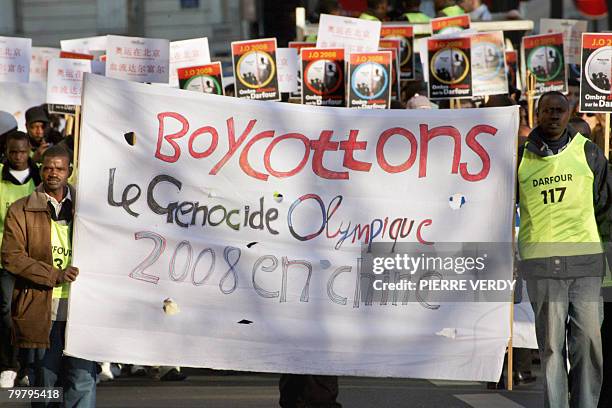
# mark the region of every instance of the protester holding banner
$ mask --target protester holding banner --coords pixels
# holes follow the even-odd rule
[[[66,183],[72,171],[70,154],[62,147],[54,146],[45,151],[42,162],[42,184],[30,195],[20,199],[9,207],[4,226],[2,253],[2,265],[16,277],[13,295],[15,307],[12,311],[13,325],[13,345],[21,348],[34,349],[35,385],[41,387],[63,386],[65,406],[95,407],[95,386],[96,368],[94,362],[63,355],[67,310],[67,302],[70,288],[69,283],[75,280],[79,272],[77,268],[71,265],[72,249],[72,230],[74,189]]]
[[[3,229],[6,213],[9,206],[15,201],[32,193],[40,181],[39,169],[29,157],[31,148],[29,138],[25,133],[18,131],[12,131],[6,137],[6,157],[8,162],[4,165],[0,164],[0,240]],[[11,303],[15,279],[14,275],[4,269],[0,269],[0,388],[10,388],[14,386],[20,367],[18,361],[18,349],[11,342],[12,319],[11,314]]]
[[[609,215],[612,205],[612,188],[609,177],[607,160],[599,148],[579,133],[572,132],[568,125],[570,110],[568,98],[560,92],[553,91],[541,95],[537,110],[538,126],[530,133],[528,141],[519,149],[518,184],[518,199],[520,206],[519,252],[522,260],[520,270],[525,280],[535,316],[536,333],[545,380],[545,406],[552,408],[568,407],[568,390],[570,407],[596,407],[601,387],[602,371],[602,346],[600,332],[600,290],[605,268],[605,259],[601,242],[609,241]],[[569,366],[569,388],[565,360],[566,335],[567,339]]]

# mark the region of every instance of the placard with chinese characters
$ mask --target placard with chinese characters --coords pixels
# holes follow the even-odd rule
[[[165,39],[158,39],[120,36],[107,35],[106,68],[106,76],[114,78],[139,82],[164,83],[168,83],[169,77],[169,41]]]
[[[31,44],[32,40],[28,38],[6,37],[0,37],[0,82],[29,82],[29,71],[31,55]]]

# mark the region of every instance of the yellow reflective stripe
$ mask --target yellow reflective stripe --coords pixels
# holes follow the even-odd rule
[[[72,252],[71,241],[71,233],[72,223],[66,225],[62,225],[54,221],[51,221],[51,244],[53,263],[53,267],[64,270],[71,265]],[[68,298],[70,286],[68,282],[53,288],[53,298]]]

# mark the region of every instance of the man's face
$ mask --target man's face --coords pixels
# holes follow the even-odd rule
[[[29,136],[34,140],[39,143],[42,142],[44,135],[46,127],[46,123],[44,122],[33,122],[27,124],[27,128]]]
[[[41,171],[41,176],[44,188],[48,192],[56,192],[63,191],[67,183],[67,180],[70,175],[69,160],[64,157],[54,157],[45,157],[42,164]]]
[[[538,117],[538,123],[545,137],[553,139],[560,137],[566,129],[569,119],[570,114],[568,101],[563,97],[559,95],[549,95],[540,100],[537,113]]]
[[[29,155],[31,148],[30,144],[25,140],[18,140],[10,139],[7,144],[7,157],[10,168],[14,170],[26,170],[28,167],[28,161]]]

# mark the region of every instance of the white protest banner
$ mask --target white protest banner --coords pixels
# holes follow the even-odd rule
[[[81,95],[83,75],[86,72],[91,72],[92,60],[78,59],[57,58],[49,61],[47,85],[47,93],[46,102],[50,104],[69,105],[81,105]]]
[[[200,38],[170,42],[169,67],[169,84],[174,87],[178,87],[179,83],[177,71],[180,68],[190,67],[207,64],[211,62],[208,40],[206,37]]]
[[[106,67],[106,73],[107,77],[139,82],[164,83],[168,84],[169,78],[169,41],[164,39],[141,38],[110,35],[107,36]]]
[[[297,92],[298,88],[298,53],[296,49],[292,48],[277,48],[276,53],[278,75],[279,91],[284,93]]]
[[[31,61],[30,66],[30,82],[46,82],[47,78],[48,61],[51,59],[60,57],[60,50],[56,48],[40,47],[32,47]]]
[[[381,22],[325,14],[320,16],[316,48],[344,48],[346,53],[353,52],[374,52],[378,50],[381,28]]]
[[[107,47],[107,36],[97,36],[93,37],[89,37],[76,39],[62,40],[60,42],[62,52],[63,51],[73,52],[87,54],[92,54],[101,52],[106,51]]]
[[[582,33],[586,32],[588,23],[586,20],[555,19],[545,18],[540,19],[540,34],[557,33],[559,32],[563,34],[564,48],[564,55],[568,64],[581,64],[581,43]]]
[[[0,82],[0,95],[3,95],[0,99],[0,110],[11,113],[17,120],[19,126],[19,130],[26,131],[25,122],[25,113],[30,107],[42,105],[46,100],[46,87],[44,82],[31,82],[27,83],[5,82]]]
[[[0,36],[0,82],[20,82],[22,83],[29,82],[29,70],[31,55],[31,44],[32,40],[28,38],[6,37]]]
[[[97,361],[129,362],[147,365],[174,365],[268,372],[382,376],[497,381],[501,371],[510,328],[510,297],[504,302],[427,303],[415,301],[371,301],[369,279],[376,276],[361,266],[361,243],[405,241],[436,248],[439,242],[498,242],[506,244],[498,263],[507,279],[511,279],[513,254],[511,249],[518,107],[442,111],[353,110],[256,101],[150,86],[86,74],[84,82],[82,138],[74,235],[74,265],[80,268],[79,278],[71,287],[66,348],[67,354]]]

